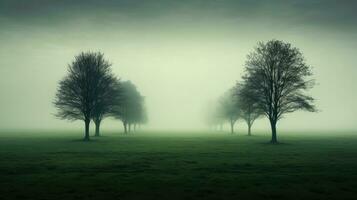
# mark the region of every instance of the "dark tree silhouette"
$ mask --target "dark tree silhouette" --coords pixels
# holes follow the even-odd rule
[[[306,63],[299,49],[291,46],[291,44],[276,40],[272,40],[265,43],[259,43],[254,52],[248,55],[248,59],[246,63],[246,75],[243,77],[245,90],[249,91],[250,101],[256,103],[258,109],[266,115],[269,120],[271,125],[272,135],[271,143],[278,143],[277,138],[276,123],[282,118],[284,114],[293,112],[297,110],[315,111],[315,107],[313,104],[314,99],[303,93],[308,89],[312,88],[314,84],[313,80],[308,79],[312,74],[310,67]]]
[[[95,136],[100,136],[100,126],[101,122],[106,116],[110,116],[117,103],[118,102],[119,102],[122,96],[122,93],[120,87],[120,82],[115,76],[110,73],[106,73],[102,78],[102,79],[98,85],[99,89],[98,88],[95,101],[95,105],[93,111],[92,118],[94,122],[95,126]]]
[[[89,52],[84,53],[80,53],[68,67],[68,74],[60,81],[54,104],[57,108],[59,112],[55,115],[62,119],[75,120],[83,120],[85,123],[85,135],[84,140],[90,140],[89,131],[90,121],[94,114],[95,107],[102,103],[102,97],[108,91],[105,91],[111,80],[113,78],[110,71],[110,64],[104,60],[102,53],[98,52],[97,53]]]
[[[243,85],[239,83],[237,83],[236,90],[236,94],[238,102],[239,100],[240,112],[240,117],[247,123],[248,131],[248,136],[251,136],[251,129],[256,119],[257,119],[263,115],[264,113],[259,109],[257,104],[254,100],[250,95],[248,88]]]

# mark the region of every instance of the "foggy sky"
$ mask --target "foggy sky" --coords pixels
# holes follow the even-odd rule
[[[53,115],[56,111],[52,103],[59,80],[66,74],[67,66],[80,51],[102,51],[113,66],[114,73],[123,80],[131,80],[145,97],[149,116],[148,129],[198,129],[204,127],[204,115],[210,104],[238,81],[242,75],[247,54],[252,51],[257,42],[273,39],[280,39],[291,43],[302,51],[308,64],[313,67],[314,77],[318,84],[310,93],[315,98],[319,113],[299,112],[287,115],[278,125],[283,130],[355,130],[357,115],[357,67],[354,59],[357,54],[357,20],[357,1],[308,0],[304,1],[270,1],[246,0],[242,1],[228,0],[137,1],[133,0],[109,1],[47,1],[43,0],[21,1],[0,0],[0,129],[67,129],[82,128],[82,122],[71,123],[57,119]],[[105,120],[102,128],[122,129],[120,122],[113,120]],[[262,119],[254,126],[259,129],[267,129],[268,120]],[[237,127],[245,128],[242,122],[238,122]]]

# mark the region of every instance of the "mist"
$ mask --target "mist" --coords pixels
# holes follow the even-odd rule
[[[278,4],[261,3],[257,1],[212,1],[204,5],[203,1],[157,1],[149,3],[145,1],[109,1],[105,3],[90,1],[82,7],[79,3],[70,3],[70,1],[52,2],[35,1],[20,4],[9,1],[1,1],[0,16],[0,129],[67,129],[82,128],[82,122],[69,123],[58,119],[54,116],[55,108],[52,104],[59,80],[67,73],[67,66],[80,51],[101,51],[112,64],[113,72],[123,80],[131,80],[145,97],[149,120],[145,128],[155,130],[201,130],[205,128],[204,116],[211,103],[239,80],[243,72],[247,54],[253,50],[257,42],[278,39],[292,43],[302,51],[308,64],[313,66],[314,77],[318,83],[310,93],[315,98],[319,112],[313,114],[301,112],[290,114],[280,122],[279,127],[283,130],[356,130],[357,98],[357,82],[356,78],[357,70],[354,59],[357,54],[356,27],[356,17],[350,5],[339,5],[333,1],[294,1]],[[103,129],[122,130],[122,125],[118,120],[106,119],[103,123]],[[269,123],[263,118],[256,122],[255,129],[267,130]],[[237,128],[245,128],[244,123],[238,121]]]

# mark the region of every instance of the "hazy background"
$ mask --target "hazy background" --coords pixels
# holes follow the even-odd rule
[[[357,115],[357,67],[355,62],[357,54],[357,11],[357,1],[309,0],[284,1],[232,0],[185,0],[175,1],[165,0],[78,1],[62,0],[0,1],[0,129],[73,129],[82,128],[82,122],[71,123],[57,119],[53,115],[56,111],[52,103],[58,82],[66,73],[67,66],[80,51],[102,51],[113,64],[113,71],[124,80],[131,80],[145,97],[149,115],[148,128],[165,130],[172,129],[197,129],[204,128],[204,116],[209,104],[240,80],[246,56],[258,42],[273,39],[280,39],[291,43],[301,49],[307,61],[313,68],[318,84],[311,92],[320,111],[319,113],[308,113],[300,112],[291,114],[277,125],[283,130],[355,130]],[[112,120],[105,120],[102,128],[122,130],[121,122]],[[268,128],[266,119],[258,121],[255,128],[260,129]],[[242,122],[238,122],[238,126],[245,127]]]

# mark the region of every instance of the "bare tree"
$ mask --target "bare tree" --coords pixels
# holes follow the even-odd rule
[[[111,77],[110,68],[110,64],[104,60],[102,53],[98,52],[94,53],[92,52],[80,53],[68,67],[68,74],[61,80],[55,97],[54,104],[58,110],[56,116],[62,119],[75,120],[83,120],[85,123],[85,133],[84,140],[90,140],[89,131],[90,121],[93,116],[95,108],[101,100],[99,97],[108,88],[104,84],[109,77]]]
[[[272,40],[265,43],[259,43],[254,52],[249,54],[246,64],[246,73],[243,79],[245,88],[249,93],[252,102],[256,103],[257,107],[266,115],[269,120],[271,125],[272,135],[271,143],[277,143],[277,137],[276,124],[284,115],[284,114],[293,112],[297,110],[304,110],[313,112],[316,110],[313,104],[314,99],[303,92],[313,87],[315,81],[308,79],[312,74],[311,67],[306,64],[301,52],[290,44],[277,40]]]
[[[95,136],[100,136],[100,126],[101,122],[103,119],[111,114],[116,105],[120,100],[122,96],[122,94],[120,86],[120,82],[115,76],[110,73],[108,73],[103,76],[101,81],[98,85],[99,89],[97,91],[94,109],[93,110],[92,118],[94,122],[95,126]]]
[[[251,136],[251,129],[256,119],[257,119],[263,115],[264,113],[259,109],[257,104],[254,100],[250,95],[248,88],[243,85],[239,83],[237,83],[236,88],[236,92],[237,100],[239,101],[240,113],[240,117],[247,123],[248,131],[248,136]]]

